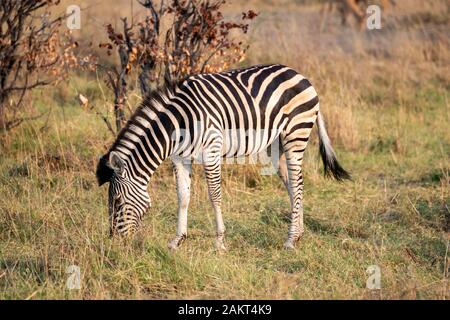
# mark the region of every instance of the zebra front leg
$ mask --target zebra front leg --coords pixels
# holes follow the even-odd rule
[[[220,251],[226,250],[224,243],[225,226],[224,225],[221,208],[221,202],[222,198],[221,191],[221,158],[219,154],[215,155],[210,155],[204,156],[204,161],[203,165],[208,188],[209,197],[215,214],[216,228],[216,248]]]
[[[168,243],[169,248],[173,250],[177,249],[186,238],[187,234],[187,212],[190,199],[190,186],[191,180],[192,164],[190,159],[177,159],[173,161],[173,166],[176,178],[176,184],[178,199],[178,215],[177,230],[176,237]]]

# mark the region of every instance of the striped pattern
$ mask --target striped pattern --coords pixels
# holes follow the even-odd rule
[[[151,176],[162,162],[169,156],[172,160],[177,182],[177,189],[179,202],[177,236],[169,243],[170,247],[175,248],[187,237],[187,209],[189,202],[190,176],[192,160],[201,158],[208,186],[209,196],[216,216],[217,248],[224,249],[224,226],[221,209],[221,158],[239,157],[256,154],[271,149],[273,164],[288,190],[291,202],[291,220],[286,247],[292,248],[304,230],[302,202],[303,186],[302,159],[311,131],[319,114],[319,101],[316,91],[308,80],[289,67],[277,64],[258,66],[216,74],[202,74],[190,77],[178,84],[155,92],[148,96],[128,122],[106,155],[101,158],[97,170],[97,176],[100,184],[110,181],[110,213],[112,229],[122,234],[130,233],[136,230],[150,201],[144,194]],[[320,117],[319,136],[323,142],[320,149],[325,166],[337,179],[348,178],[348,174],[338,165],[326,132],[323,121]],[[114,205],[115,198],[120,198],[121,204]]]

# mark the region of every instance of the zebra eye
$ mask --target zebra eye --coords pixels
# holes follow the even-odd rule
[[[121,206],[124,202],[124,201],[121,195],[120,194],[116,194],[118,195],[115,195],[115,199],[114,199],[116,207],[117,206]]]

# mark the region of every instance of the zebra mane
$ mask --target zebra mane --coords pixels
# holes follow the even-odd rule
[[[145,114],[143,109],[151,108],[155,101],[159,102],[160,104],[165,105],[168,98],[170,96],[174,93],[176,88],[181,84],[181,80],[180,82],[171,82],[155,89],[148,93],[144,98],[140,105],[136,109],[118,135],[115,141],[111,147],[108,153],[114,149],[120,142],[131,126],[138,124],[137,119]]]
[[[99,186],[110,181],[114,173],[113,169],[109,166],[108,161],[110,152],[114,150],[119,145],[121,140],[132,126],[138,124],[137,119],[143,116],[145,108],[151,108],[155,101],[159,102],[160,104],[165,105],[168,97],[173,95],[176,89],[185,79],[175,82],[170,82],[148,93],[144,98],[141,104],[136,109],[123,128],[121,129],[114,142],[109,149],[107,153],[100,158],[97,165],[96,174]]]

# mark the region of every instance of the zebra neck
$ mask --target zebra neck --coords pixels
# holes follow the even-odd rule
[[[154,173],[164,160],[170,156],[172,152],[174,142],[172,137],[175,130],[175,124],[179,119],[168,112],[166,107],[160,104],[155,107],[155,101],[151,101],[151,106],[147,100],[143,105],[138,108],[119,135],[110,151],[118,151],[127,165],[129,176],[141,184],[146,186]]]

